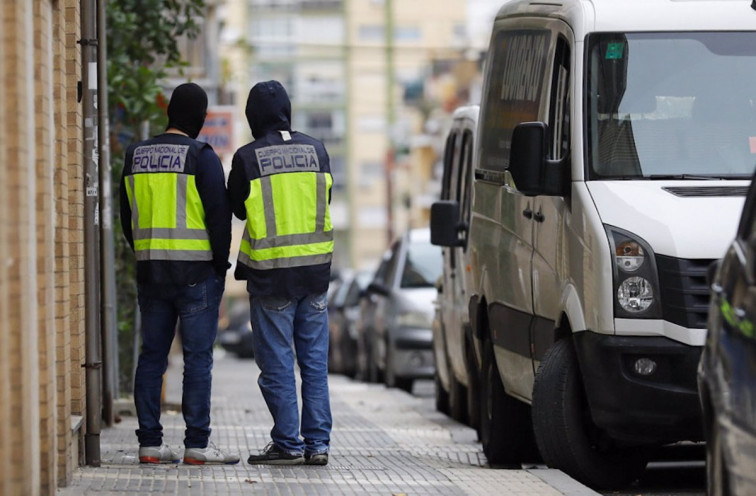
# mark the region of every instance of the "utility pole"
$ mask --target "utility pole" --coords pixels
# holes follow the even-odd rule
[[[98,236],[99,218],[98,206],[99,190],[98,157],[98,136],[96,106],[97,75],[96,49],[97,45],[95,21],[96,17],[95,0],[81,0],[81,30],[82,76],[81,87],[84,139],[83,151],[85,192],[84,211],[85,245],[85,318],[86,344],[85,370],[86,384],[86,419],[85,452],[86,464],[97,467],[101,464],[100,455],[101,409],[101,376],[102,364],[101,355],[99,307],[100,307],[99,290]]]
[[[104,364],[103,379],[103,416],[107,425],[112,427],[114,420],[113,403],[118,394],[118,364],[115,265],[115,256],[113,222],[108,109],[107,59],[106,26],[106,0],[97,0],[97,93],[99,160],[100,205],[99,213],[101,222],[100,233],[100,273],[102,288],[101,316],[103,360]]]
[[[387,101],[386,114],[386,127],[388,144],[386,154],[385,175],[387,199],[387,245],[390,245],[394,238],[393,227],[393,174],[395,159],[394,127],[395,123],[394,84],[394,49],[393,0],[384,0],[385,14],[385,36],[386,80]]]

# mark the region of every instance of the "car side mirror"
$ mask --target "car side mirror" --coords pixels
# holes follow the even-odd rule
[[[548,126],[542,122],[526,122],[517,125],[513,132],[510,153],[509,169],[517,189],[519,191],[527,196],[545,195],[550,196],[566,196],[569,176],[568,162],[561,160],[549,160],[547,151],[548,141]]]
[[[368,285],[367,290],[368,293],[373,293],[378,294],[384,296],[389,296],[390,292],[388,288],[383,285],[379,283],[373,282]]]
[[[447,200],[443,200],[432,203],[431,208],[430,217],[431,243],[438,246],[455,247],[464,245],[464,240],[460,238],[459,233],[467,231],[468,227],[466,223],[459,223],[460,213],[460,206],[457,201]]]

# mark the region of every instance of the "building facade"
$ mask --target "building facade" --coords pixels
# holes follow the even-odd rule
[[[82,421],[86,408],[84,368],[85,333],[84,324],[84,206],[82,152],[82,114],[76,91],[81,75],[79,0],[4,0],[0,12],[0,72],[4,84],[0,93],[0,290],[0,451],[7,455],[0,458],[0,495],[54,495],[56,488],[69,482],[82,454]]]

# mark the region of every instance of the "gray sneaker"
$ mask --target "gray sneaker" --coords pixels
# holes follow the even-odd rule
[[[183,463],[193,465],[218,464],[236,464],[240,461],[240,457],[236,455],[226,453],[216,447],[212,443],[205,448],[186,448],[184,452],[184,456]]]
[[[163,443],[162,445],[149,447],[139,447],[139,459],[140,463],[158,464],[171,463],[177,463],[180,461],[180,457],[179,453]]]

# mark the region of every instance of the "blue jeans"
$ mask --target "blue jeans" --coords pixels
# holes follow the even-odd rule
[[[251,319],[255,359],[261,370],[258,383],[274,422],[270,438],[281,449],[291,454],[309,454],[328,453],[332,423],[328,386],[328,371],[327,366],[329,341],[326,293],[297,298],[265,297],[261,298],[250,296]],[[300,369],[302,402],[301,437],[295,371],[295,356]]]
[[[138,285],[138,297],[141,316],[141,330],[142,346],[136,371],[134,396],[139,426],[136,432],[140,446],[159,446],[162,442],[162,427],[160,420],[163,377],[168,365],[168,355],[176,330],[176,322],[180,319],[179,330],[184,360],[182,410],[186,426],[184,444],[188,448],[203,448],[207,446],[210,433],[210,405],[213,358],[212,349],[217,334],[219,307],[224,289],[224,278],[213,275],[204,281],[193,285]]]

